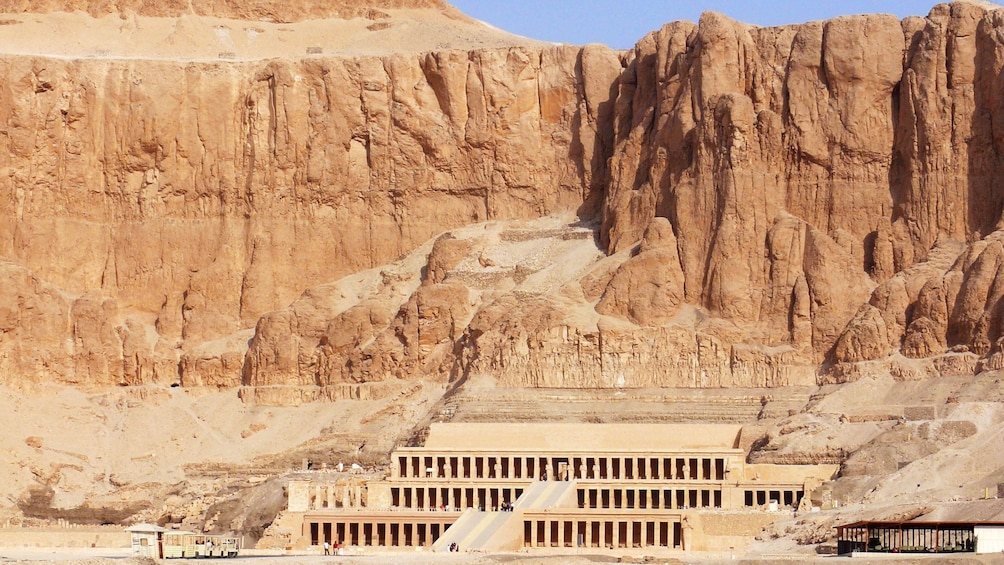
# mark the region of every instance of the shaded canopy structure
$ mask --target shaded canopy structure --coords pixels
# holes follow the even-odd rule
[[[844,555],[857,552],[894,553],[928,553],[987,552],[992,539],[986,539],[984,544],[980,544],[981,530],[986,530],[986,538],[996,538],[1000,532],[1004,532],[1004,522],[952,521],[948,522],[890,521],[861,521],[837,527],[838,535],[838,554]]]

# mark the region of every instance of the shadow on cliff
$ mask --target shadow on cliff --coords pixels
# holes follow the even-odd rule
[[[1004,131],[1004,101],[999,94],[1004,91],[999,39],[994,31],[1004,25],[1004,17],[999,13],[988,12],[977,26],[976,50],[974,63],[972,128],[967,146],[968,169],[967,182],[967,226],[970,244],[983,239],[1004,226],[1002,215],[1004,208],[1004,169],[1001,158],[1003,141],[1000,131]],[[966,300],[957,300],[952,309],[946,337],[949,348],[955,345],[977,346],[975,352],[984,355],[1001,336],[1000,313],[1002,309],[1002,302],[984,304],[990,319],[986,327],[971,327],[965,321]]]
[[[605,100],[597,104],[595,126],[592,132],[583,132],[582,106],[579,107],[573,120],[572,137],[570,148],[572,160],[576,165],[579,178],[585,179],[587,174],[584,160],[586,153],[583,135],[594,135],[593,145],[595,149],[588,165],[591,174],[587,191],[583,196],[583,201],[575,213],[582,223],[597,230],[596,242],[605,250],[601,243],[598,224],[602,218],[604,203],[610,182],[609,165],[615,147],[615,132],[614,113],[620,82],[626,70],[622,67],[617,79],[611,82]],[[580,50],[576,63],[575,70],[580,79],[580,88],[584,89],[585,77],[583,69],[583,50]]]
[[[98,525],[121,524],[127,519],[153,506],[150,501],[140,501],[129,503],[121,503],[114,506],[104,507],[94,507],[87,505],[74,508],[56,508],[52,505],[55,494],[54,490],[48,486],[41,485],[30,489],[27,496],[18,501],[17,506],[25,517],[49,520],[65,520],[74,524],[89,525]]]

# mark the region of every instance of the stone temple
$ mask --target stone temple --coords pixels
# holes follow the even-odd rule
[[[741,443],[741,425],[516,423],[432,424],[425,446],[399,448],[391,454],[390,476],[338,494],[336,485],[294,480],[289,486],[288,518],[303,520],[298,539],[291,540],[299,546],[341,543],[346,546],[429,547],[445,552],[454,542],[462,550],[500,551],[542,547],[651,548],[710,550],[745,547],[763,527],[789,512],[809,508],[812,491],[837,473],[837,465],[796,465],[748,464]]]

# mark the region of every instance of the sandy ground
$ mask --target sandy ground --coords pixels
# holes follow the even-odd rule
[[[194,16],[171,18],[155,18],[132,15],[94,18],[84,13],[18,14],[0,15],[0,53],[12,55],[32,55],[69,58],[155,59],[205,61],[232,60],[256,60],[276,58],[301,58],[309,56],[353,56],[454,49],[464,50],[544,44],[511,34],[477,20],[450,17],[436,10],[388,10],[385,18],[324,19],[290,23],[253,22]]]
[[[868,564],[894,563],[899,564],[993,564],[1004,563],[1004,556],[990,555],[945,556],[931,555],[892,555],[875,558],[824,556],[812,557],[793,555],[773,554],[746,556],[726,554],[690,553],[675,551],[656,554],[641,552],[630,553],[614,552],[590,554],[555,551],[532,555],[523,553],[479,554],[444,554],[424,552],[385,553],[366,555],[322,556],[248,554],[221,562],[236,565],[262,565],[272,563],[287,565],[313,565],[327,563],[341,563],[361,565],[435,565],[442,564],[471,565],[508,564],[531,565],[583,565],[603,563],[628,563],[720,565],[742,563],[807,563],[836,565],[841,563]],[[73,565],[145,565],[155,563],[152,559],[130,557],[125,550],[82,550],[75,552],[60,552],[52,550],[6,550],[0,547],[0,563],[17,563]],[[171,560],[172,563],[206,563],[220,560]]]

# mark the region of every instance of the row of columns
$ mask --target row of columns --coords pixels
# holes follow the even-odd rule
[[[580,487],[577,492],[579,508],[600,509],[614,508],[621,509],[667,509],[712,507],[719,508],[723,506],[722,491],[718,489],[640,489],[617,487]]]
[[[453,455],[438,454],[426,455],[398,454],[394,455],[397,463],[393,466],[392,476],[396,478],[497,479],[566,480],[574,479],[681,480],[725,480],[727,472],[725,459],[721,457],[661,457],[605,456],[545,457]]]
[[[312,546],[322,545],[326,541],[331,544],[340,543],[346,546],[364,546],[405,547],[430,546],[446,531],[453,521],[431,522],[407,522],[400,520],[387,519],[376,521],[359,521],[310,522],[308,526]]]
[[[323,509],[340,507],[347,508],[356,508],[364,506],[363,487],[359,485],[346,485],[339,487],[334,484],[314,484],[314,493],[309,505],[313,509]],[[337,496],[340,490],[340,498]]]
[[[754,489],[745,491],[745,496],[744,505],[748,507],[763,506],[768,504],[772,501],[776,502],[781,506],[790,506],[797,507],[801,501],[803,494],[802,490],[766,490]]]
[[[488,487],[484,488],[466,487],[392,487],[391,491],[392,501],[392,506],[425,510],[460,510],[468,508],[495,509],[499,508],[503,502],[513,504],[523,493],[524,488],[506,487]]]
[[[589,548],[678,547],[682,545],[682,530],[679,522],[663,520],[635,520],[595,519],[573,519],[529,520],[524,522],[524,545],[530,547],[585,547]]]

